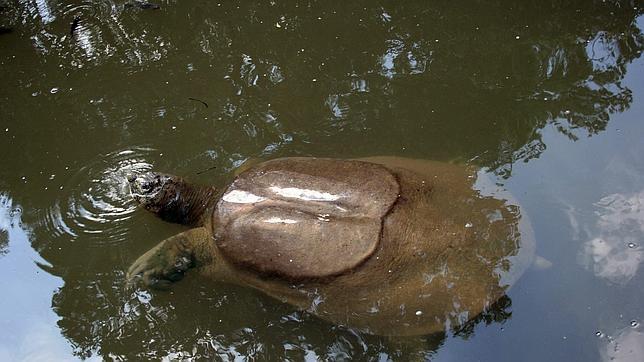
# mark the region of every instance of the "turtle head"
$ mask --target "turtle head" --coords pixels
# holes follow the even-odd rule
[[[129,175],[128,180],[130,187],[130,191],[135,201],[141,205],[147,210],[154,213],[158,213],[162,209],[175,198],[178,197],[176,183],[178,177],[166,174],[151,172]]]
[[[141,174],[129,175],[128,180],[132,196],[142,207],[158,216],[164,220],[181,224],[194,226],[201,225],[203,216],[214,200],[214,188],[190,184],[180,177],[167,174],[152,172],[147,172]]]

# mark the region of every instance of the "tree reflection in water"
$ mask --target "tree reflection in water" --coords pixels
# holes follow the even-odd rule
[[[110,1],[69,5],[44,0],[13,3],[2,7],[3,41],[28,40],[44,64],[54,61],[66,74],[82,74],[82,84],[104,84],[99,102],[78,102],[78,114],[90,115],[68,120],[68,127],[84,128],[87,119],[97,119],[95,128],[117,132],[124,144],[136,144],[157,125],[148,114],[187,120],[196,119],[194,106],[179,103],[190,89],[200,89],[209,106],[205,113],[217,122],[209,123],[193,144],[200,150],[194,158],[206,164],[206,144],[215,144],[223,155],[275,155],[288,146],[288,153],[308,154],[333,149],[348,156],[377,153],[469,161],[510,177],[513,163],[538,157],[546,147],[539,131],[550,123],[573,140],[605,130],[611,114],[628,108],[632,100],[631,91],[622,84],[627,65],[641,55],[644,39],[635,22],[643,11],[635,1],[524,2],[510,6],[500,1],[481,1],[466,8],[457,4],[391,3],[383,1],[331,2],[254,2],[228,3],[164,2],[154,11]],[[58,323],[80,357],[98,354],[106,358],[185,356],[233,358],[239,355],[288,358],[399,358],[413,351],[428,355],[442,344],[445,334],[401,341],[366,335],[341,327],[333,326],[242,289],[217,286],[195,277],[176,286],[171,294],[132,293],[123,289],[123,271],[142,248],[130,245],[126,250],[76,248],[76,254],[62,255],[52,252],[66,235],[48,238],[48,230],[35,230],[35,245],[66,283],[53,298],[54,309],[62,318]],[[510,316],[510,298],[503,299],[495,307],[452,334],[469,337],[477,323],[501,322]],[[160,74],[178,87],[155,89]],[[139,93],[153,93],[159,100],[140,103]],[[57,131],[59,126],[46,124],[44,130]],[[247,315],[238,315],[241,307],[249,311]],[[143,230],[134,237],[145,238]],[[79,259],[78,251],[89,253]],[[40,74],[24,81],[36,81]]]

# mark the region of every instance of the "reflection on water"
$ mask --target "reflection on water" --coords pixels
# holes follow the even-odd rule
[[[603,348],[600,352],[602,361],[613,361],[618,362],[639,361],[644,360],[644,334],[642,333],[642,329],[638,322],[632,321],[630,326],[624,328],[616,332],[615,337],[609,336],[604,336],[605,341],[603,345]]]
[[[250,291],[212,284],[199,278],[187,280],[170,293],[137,293],[123,289],[124,272],[136,256],[179,230],[136,213],[122,190],[126,172],[151,168],[193,177],[196,181],[223,186],[234,168],[250,158],[301,155],[352,157],[387,154],[426,159],[466,161],[488,168],[512,182],[518,168],[531,168],[553,149],[552,129],[566,137],[565,157],[590,138],[599,142],[619,131],[610,128],[619,112],[641,112],[641,96],[643,7],[636,1],[526,1],[510,6],[505,2],[488,0],[473,4],[371,1],[251,1],[235,2],[159,1],[160,9],[125,0],[77,1],[21,0],[0,3],[0,62],[3,85],[0,89],[0,189],[12,195],[4,198],[3,211],[23,207],[20,219],[0,216],[0,287],[7,298],[0,298],[0,319],[14,321],[0,331],[1,359],[14,360],[28,354],[21,341],[46,329],[52,343],[40,346],[56,356],[68,354],[69,342],[77,356],[142,359],[166,356],[234,359],[243,356],[289,358],[409,359],[413,356],[497,360],[505,351],[511,359],[525,359],[527,349],[540,361],[557,352],[561,360],[579,358],[580,343],[587,359],[618,357],[641,339],[641,330],[624,328],[631,319],[641,320],[639,283],[642,275],[642,218],[635,205],[642,202],[641,184],[609,190],[587,185],[605,170],[595,169],[575,184],[577,189],[587,188],[589,205],[578,202],[568,205],[581,235],[571,241],[564,221],[547,218],[563,212],[549,204],[527,210],[538,219],[539,246],[553,266],[511,290],[512,303],[501,299],[499,313],[485,316],[452,336],[428,336],[394,341],[331,325]],[[571,181],[570,170],[601,156],[591,151],[570,158],[566,169],[537,174],[515,187],[517,197],[533,198],[543,180]],[[619,176],[644,173],[635,161],[617,172],[612,184],[627,185]],[[604,327],[618,344],[595,338],[596,324]],[[617,315],[630,312],[617,328],[613,319],[597,321],[597,315]],[[590,272],[576,270],[579,255]],[[614,157],[641,150],[636,147],[618,151]],[[558,332],[570,339],[553,341]],[[31,329],[33,319],[45,327]],[[154,152],[133,147],[147,144]],[[33,266],[36,259],[48,273]],[[56,341],[58,327],[65,339]]]
[[[7,253],[8,251],[7,249],[9,241],[9,230],[19,226],[20,225],[16,225],[20,222],[20,216],[23,211],[19,208],[13,208],[12,204],[12,200],[4,194],[0,194],[0,255]]]
[[[4,331],[0,340],[0,360],[5,361],[32,360],[73,360],[70,355],[71,350],[62,338],[55,322],[60,318],[51,309],[51,297],[47,296],[62,285],[61,280],[46,273],[40,267],[48,265],[29,245],[30,231],[26,229],[21,220],[22,212],[21,207],[15,204],[7,194],[0,192],[0,238],[0,250],[7,251],[6,247],[10,245],[10,252],[6,255],[0,254],[0,273],[3,277],[0,281],[0,288],[3,296],[0,300],[0,310],[2,310],[2,327]]]
[[[545,148],[538,131],[550,122],[573,139],[604,130],[610,114],[627,109],[632,99],[631,91],[621,83],[629,63],[640,55],[644,42],[634,21],[643,9],[629,4],[594,1],[561,7],[533,2],[522,3],[521,8],[510,8],[497,1],[482,2],[464,11],[455,5],[383,4],[299,4],[251,2],[198,5],[176,2],[163,3],[159,10],[143,9],[120,2],[102,1],[66,5],[42,1],[25,1],[7,10],[13,23],[40,51],[41,59],[56,58],[66,74],[82,66],[87,81],[101,83],[116,90],[120,88],[98,70],[103,68],[133,75],[151,73],[156,81],[140,76],[126,82],[165,102],[135,109],[128,117],[145,117],[153,114],[176,123],[162,126],[169,130],[182,130],[175,120],[212,121],[201,141],[225,145],[226,151],[246,153],[251,144],[253,154],[274,154],[290,144],[302,153],[307,144],[325,142],[343,150],[351,139],[389,134],[391,139],[379,141],[379,154],[404,153],[424,156],[429,150],[438,159],[473,159],[508,176],[515,160],[536,158]],[[100,101],[120,106],[120,111],[133,107],[130,102],[144,100],[137,94],[131,99],[120,99],[119,93],[106,90]],[[425,138],[458,139],[464,142],[422,143]],[[88,114],[103,116],[104,106],[87,107]],[[367,143],[354,145],[353,153],[365,154]],[[188,98],[203,100],[208,108]],[[165,24],[183,24],[179,30]]]
[[[74,68],[81,68],[87,65],[97,65],[110,58],[118,56],[122,62],[137,66],[159,60],[166,51],[163,37],[148,36],[148,32],[141,27],[130,27],[126,29],[123,25],[123,19],[134,19],[136,10],[132,7],[108,1],[83,1],[73,4],[58,3],[45,0],[23,0],[20,7],[12,10],[17,12],[14,16],[27,20],[36,27],[42,26],[44,31],[34,34],[31,38],[34,48],[44,55],[56,54]],[[125,43],[129,44],[128,49],[117,46]]]
[[[586,242],[584,246],[583,255],[587,265],[594,271],[595,275],[615,283],[626,284],[636,275],[644,258],[644,250],[641,245],[641,238],[644,233],[644,190],[632,195],[614,194],[603,197],[596,204],[597,223],[594,227],[597,236]]]

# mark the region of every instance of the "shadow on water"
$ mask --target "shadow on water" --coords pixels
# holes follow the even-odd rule
[[[14,138],[0,146],[5,155],[16,149],[29,150],[8,160],[0,175],[12,190],[24,185],[15,173],[34,181],[40,170],[75,162],[55,197],[41,190],[16,196],[25,207],[25,220],[34,226],[31,244],[52,266],[47,270],[66,281],[53,296],[53,309],[61,318],[57,323],[79,357],[98,355],[107,359],[193,357],[232,359],[242,355],[260,359],[345,358],[399,359],[415,354],[428,358],[449,333],[467,339],[482,324],[501,323],[511,316],[509,297],[461,328],[441,335],[398,340],[368,335],[324,322],[245,289],[188,278],[167,293],[124,290],[124,272],[133,260],[157,241],[176,233],[176,229],[132,210],[119,177],[129,170],[163,167],[193,172],[214,167],[227,172],[246,158],[299,154],[350,157],[380,154],[470,162],[510,178],[514,163],[538,157],[546,148],[539,131],[549,123],[573,140],[604,131],[612,113],[627,110],[632,100],[631,91],[622,84],[627,65],[642,54],[644,39],[635,22],[644,10],[634,1],[526,2],[511,6],[499,1],[481,1],[467,7],[446,3],[428,6],[421,2],[277,2],[203,3],[162,1],[159,9],[110,1],[65,3],[42,1],[1,4],[0,49],[33,53],[32,63],[15,64],[3,57],[17,75],[8,75],[6,84],[26,94],[14,97],[8,86],[0,89],[0,96],[19,106],[0,105],[0,110],[18,121],[0,130]],[[82,135],[87,151],[82,157],[71,144]],[[7,253],[7,233],[0,230],[0,253]],[[142,143],[151,146],[128,153],[100,151],[106,149],[131,150]],[[48,120],[34,124],[27,121],[33,118]],[[57,157],[40,157],[51,150]]]

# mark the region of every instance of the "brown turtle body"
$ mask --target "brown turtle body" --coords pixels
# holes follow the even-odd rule
[[[151,197],[140,189],[141,180],[133,179],[133,194],[150,210],[158,213],[158,205],[168,205],[172,201],[179,214],[199,215],[195,210],[204,210],[199,221],[182,223],[204,225],[166,240],[137,260],[130,270],[130,278],[139,275],[149,284],[173,279],[194,265],[203,274],[220,281],[250,286],[332,322],[383,335],[414,335],[438,332],[461,325],[487,309],[499,299],[525,268],[534,250],[530,226],[520,215],[518,207],[498,197],[484,196],[473,187],[476,176],[474,170],[450,164],[388,157],[357,160],[286,158],[261,163],[243,172],[216,198],[212,188],[186,185],[182,180],[168,176],[178,187],[163,187]],[[171,214],[170,220],[183,219]]]
[[[262,273],[271,274],[293,280],[328,277],[341,274],[359,265],[373,253],[380,241],[383,220],[398,198],[400,189],[394,174],[381,165],[359,161],[343,161],[320,159],[313,162],[306,158],[288,158],[265,162],[239,175],[225,191],[214,209],[212,227],[216,245],[227,258]]]

